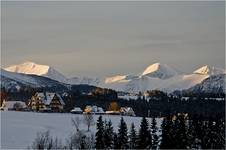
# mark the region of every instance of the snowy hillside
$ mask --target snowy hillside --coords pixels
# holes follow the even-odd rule
[[[146,68],[142,74],[142,76],[147,76],[155,78],[163,79],[167,79],[177,75],[180,74],[179,71],[178,71],[167,65],[165,64],[155,63],[151,65]]]
[[[105,82],[106,83],[101,86],[114,89],[119,91],[123,91],[133,93],[138,93],[139,91],[143,92],[147,90],[156,90],[154,89],[162,90],[166,92],[172,92],[176,90],[180,90],[187,89],[200,83],[205,79],[212,75],[216,75],[226,71],[222,69],[212,67],[204,66],[194,71],[194,73],[187,74],[183,74],[179,71],[170,67],[169,66],[164,64],[162,66],[160,63],[156,63],[146,68],[140,76],[133,75],[129,75],[133,77],[131,78],[126,77],[128,76],[119,75],[114,77],[108,78],[106,78]]]
[[[78,78],[80,77],[68,78],[66,77],[62,74],[53,68],[49,66],[45,65],[43,65],[28,61],[18,65],[14,65],[3,69],[7,70],[6,71],[18,73],[28,74],[32,75],[36,75],[50,78],[51,79],[64,83],[69,84],[83,84],[94,85],[94,86],[99,84],[99,80],[98,79],[94,79],[86,77],[84,77]]]
[[[224,74],[220,74],[218,75],[214,75],[209,77],[204,80],[199,84],[195,85],[195,86],[188,89],[187,92],[200,93],[225,93],[225,89],[226,81],[225,83],[226,75]]]
[[[75,129],[72,125],[71,118],[78,116],[82,119],[82,115],[71,114],[65,113],[42,113],[22,112],[6,111],[4,112],[0,112],[1,118],[1,148],[6,149],[27,149],[27,147],[31,145],[34,140],[36,136],[37,132],[49,130],[51,135],[60,139],[64,142]],[[132,117],[124,116],[124,119],[129,129],[132,122],[134,123],[137,130],[138,130],[140,123],[141,117]],[[118,129],[118,125],[120,121],[120,116],[103,115],[103,120],[111,120],[115,131],[119,130]],[[80,128],[83,130],[87,131],[87,126],[81,121]],[[96,130],[96,124],[90,127],[91,132],[95,134]],[[160,127],[161,119],[157,119],[157,126]],[[99,116],[95,115],[93,120],[97,120]],[[151,122],[151,118],[148,118],[150,124]]]
[[[0,80],[1,87],[5,87],[5,88],[10,90],[17,91],[21,88],[28,87],[38,88],[43,87],[55,89],[57,88],[60,89],[67,89],[68,87],[68,85],[64,84],[46,77],[39,76],[35,75],[28,75],[26,74],[9,72],[2,69],[1,70],[0,74],[1,76],[1,82]]]
[[[60,73],[51,67],[50,66],[37,64],[33,62],[24,62],[24,63],[17,65],[15,65],[5,68],[5,70],[11,72],[27,74],[31,74],[41,76],[47,77],[51,79],[59,81],[65,83],[67,81],[66,77],[65,77]]]
[[[226,72],[224,69],[213,67],[211,67],[207,65],[204,66],[194,71],[194,73],[198,74],[207,75],[214,75],[221,74],[225,74]]]
[[[108,88],[113,89],[118,91],[122,91],[132,93],[144,92],[148,90],[156,90],[154,89],[162,90],[166,92],[172,92],[176,90],[182,90],[190,88],[200,83],[205,79],[213,75],[225,73],[225,70],[220,68],[210,67],[206,65],[201,67],[197,69],[192,73],[184,74],[176,69],[165,64],[155,63],[149,66],[139,73],[127,75],[118,75],[109,77],[102,79],[96,78],[82,77],[78,77],[68,78],[63,75],[50,66],[44,65],[40,65],[33,62],[26,62],[21,64],[12,66],[4,69],[12,72],[19,73],[36,75],[49,78],[58,81],[62,83],[73,85],[79,85],[83,84],[96,86],[104,88]],[[29,83],[34,85],[38,81],[32,79],[28,79]],[[14,80],[10,84],[10,86],[16,86],[15,81],[19,78],[10,78]],[[23,80],[21,83],[27,82],[27,80]]]
[[[72,77],[74,78],[67,79],[67,83],[70,84],[84,84],[96,86],[100,83],[100,80],[97,78],[82,77]]]

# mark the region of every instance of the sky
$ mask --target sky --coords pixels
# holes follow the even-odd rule
[[[78,76],[101,77],[122,74],[127,74],[140,73],[148,66],[153,63],[158,62],[172,66],[184,72],[191,72],[204,65],[208,65],[223,68],[225,68],[225,7],[224,2],[58,2],[2,2],[2,20],[1,24],[2,28],[1,37],[1,67],[6,67],[15,64],[19,64],[28,61],[33,61],[37,63],[49,65],[69,77]]]

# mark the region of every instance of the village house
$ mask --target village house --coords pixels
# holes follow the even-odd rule
[[[92,106],[88,106],[90,105],[86,106],[85,111],[84,109],[84,113],[88,113],[99,114],[104,114],[105,112],[104,113],[103,108],[95,106],[96,105]]]
[[[127,116],[135,116],[135,114],[132,108],[130,107],[121,107],[120,110],[121,114]]]
[[[8,101],[4,100],[2,103],[2,105],[0,109],[6,111],[10,110],[21,111],[26,110],[27,106],[26,106],[25,102],[19,101]]]
[[[74,114],[82,114],[83,112],[81,108],[79,107],[74,107],[70,112]]]
[[[58,112],[62,112],[64,108],[65,104],[62,98],[59,94],[55,93],[44,92],[42,93],[37,92],[34,96],[33,95],[29,101],[28,105],[30,109],[35,111],[39,111],[44,112],[42,111]]]

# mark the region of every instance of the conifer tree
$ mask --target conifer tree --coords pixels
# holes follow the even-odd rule
[[[104,147],[104,138],[103,140],[104,136],[104,123],[102,119],[102,115],[101,117],[100,115],[97,121],[97,125],[96,140],[96,144],[95,145],[96,149],[104,149],[105,145]]]
[[[117,133],[113,133],[113,148],[116,149],[120,149],[119,142],[118,141],[118,137]]]
[[[157,123],[155,118],[152,119],[151,128],[152,142],[152,149],[157,149],[158,147],[158,137],[157,132],[158,128],[157,127]]]
[[[162,133],[161,138],[162,136],[160,147],[160,149],[171,149],[175,148],[173,136],[173,124],[172,120],[170,116],[167,116],[167,117],[163,119],[162,126],[161,124]]]
[[[139,149],[143,149],[150,148],[151,144],[151,136],[150,134],[149,125],[147,120],[144,116],[141,121],[139,133],[138,138],[138,143],[137,148]]]
[[[129,148],[131,149],[135,149],[136,147],[137,140],[137,136],[135,128],[134,123],[132,123],[131,126],[129,137]]]
[[[196,114],[191,121],[190,119],[189,122],[188,135],[187,133],[188,137],[188,141],[191,149],[201,149],[201,145],[202,133],[203,135],[202,130],[202,121],[199,120]]]
[[[127,149],[128,147],[128,141],[127,130],[127,126],[125,122],[124,121],[123,117],[121,117],[120,124],[119,123],[118,138],[118,144],[120,149]]]
[[[105,126],[104,137],[104,144],[106,149],[112,149],[113,147],[113,138],[114,134],[112,124],[113,123],[109,120],[108,122],[105,122]]]
[[[225,147],[225,121],[222,119],[220,119],[216,121],[216,127],[217,141],[218,141],[216,149],[224,149]]]
[[[176,119],[174,125],[174,131],[176,131],[175,134],[174,138],[176,149],[187,149],[189,145],[188,144],[187,129],[185,122],[185,120],[183,115],[179,115]]]

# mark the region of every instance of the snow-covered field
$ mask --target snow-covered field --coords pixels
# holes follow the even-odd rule
[[[72,125],[71,118],[78,116],[82,118],[83,116],[81,115],[65,113],[43,113],[25,112],[5,111],[0,113],[1,117],[1,149],[24,149],[31,145],[36,136],[36,132],[45,131],[49,130],[51,135],[59,138],[64,142],[65,140],[75,129]],[[122,116],[127,124],[129,129],[132,122],[133,122],[138,130],[139,128],[141,117],[136,117]],[[120,116],[104,115],[102,119],[111,120],[115,131],[117,131],[120,120]],[[80,128],[86,130],[87,130],[87,126],[81,122]],[[96,125],[94,125],[90,128],[92,132],[96,132]],[[158,128],[160,127],[161,119],[157,119]],[[97,121],[98,115],[95,115],[93,120]],[[151,118],[148,118],[150,124],[151,122]]]

